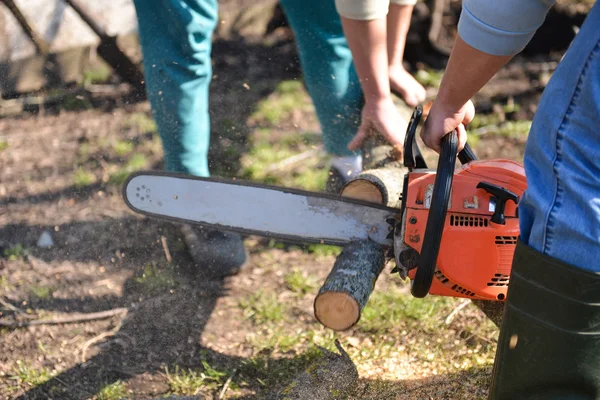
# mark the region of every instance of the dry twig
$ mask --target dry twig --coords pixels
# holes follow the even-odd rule
[[[65,317],[59,317],[51,319],[40,319],[28,321],[4,321],[0,320],[0,327],[15,328],[32,326],[37,325],[45,325],[62,324],[82,322],[107,318],[125,313],[129,310],[126,308],[117,308],[115,309],[92,313],[70,315]]]
[[[114,336],[118,332],[121,327],[122,323],[120,320],[119,322],[112,330],[103,333],[91,339],[84,343],[81,347],[81,362],[85,364],[87,350],[90,346],[102,340],[107,337]]]
[[[237,371],[237,369],[234,369],[232,373],[225,383],[218,397],[218,400],[224,399],[223,398],[231,382]]]
[[[4,306],[7,309],[19,314],[26,314],[26,312],[21,309],[16,307],[9,303],[4,300],[5,299],[0,298],[0,305]]]
[[[292,165],[300,162],[309,158],[313,156],[321,153],[324,151],[322,146],[315,148],[290,157],[276,163],[272,164],[266,168],[264,172],[268,173],[280,170]]]
[[[449,314],[445,320],[445,325],[449,325],[457,314],[464,308],[471,303],[471,299],[465,299]]]
[[[172,260],[172,259],[167,242],[166,238],[165,236],[161,236],[161,241],[164,252],[168,263],[170,264]]]

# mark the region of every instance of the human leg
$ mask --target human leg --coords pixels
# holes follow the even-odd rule
[[[404,68],[403,59],[407,35],[415,2],[414,0],[392,0],[390,4],[387,19],[388,58],[389,62],[390,87],[392,91],[402,98],[408,106],[415,107],[420,103],[425,100],[426,92],[423,86]]]
[[[339,188],[340,183],[361,171],[360,153],[347,150],[348,144],[358,130],[363,102],[362,89],[352,62],[352,55],[346,41],[339,16],[333,0],[320,1],[316,0],[282,0],[281,5],[295,34],[303,76],[308,92],[312,99],[321,127],[326,151],[334,157],[333,176],[328,185],[328,190],[336,192]]]
[[[525,165],[528,187],[519,206],[521,237],[515,254],[490,391],[489,399],[597,399],[600,392],[600,290],[600,163],[600,32],[597,27],[600,23],[600,5],[596,4],[555,72],[544,93],[535,116],[525,152]]]
[[[145,77],[148,97],[163,145],[166,171],[206,177],[210,174],[207,159],[210,137],[209,100],[209,86],[212,75],[211,60],[211,42],[218,15],[216,0],[134,0],[137,14]],[[248,257],[240,235],[208,229],[183,225],[182,232],[191,256],[200,267],[198,272],[208,278],[218,278],[235,273],[245,264]]]
[[[169,171],[201,176],[209,176],[207,157],[210,138],[210,127],[208,91],[212,74],[211,61],[211,39],[217,21],[218,9],[217,0],[156,0],[150,1],[134,0],[138,21],[139,32],[148,97],[163,145],[165,160],[165,168]]]

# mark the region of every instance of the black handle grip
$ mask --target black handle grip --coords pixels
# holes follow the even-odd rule
[[[423,298],[428,294],[433,280],[443,232],[450,196],[456,161],[456,154],[458,146],[458,141],[457,132],[453,131],[442,138],[440,154],[430,205],[426,227],[416,273],[411,285],[411,292],[414,297]]]
[[[407,128],[404,145],[404,159],[403,164],[411,171],[416,168],[427,168],[427,165],[415,140],[416,130],[421,119],[423,111],[422,106],[418,105],[413,112]]]
[[[419,169],[426,169],[428,167],[415,139],[417,127],[422,117],[423,111],[422,106],[418,105],[413,112],[407,128],[404,145],[404,156],[403,165],[411,171],[416,168]],[[463,165],[469,162],[477,160],[477,157],[467,142],[465,146],[458,155],[458,159]]]

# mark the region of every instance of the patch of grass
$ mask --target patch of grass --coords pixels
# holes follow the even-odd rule
[[[26,365],[22,360],[17,360],[12,372],[9,376],[10,379],[15,380],[19,387],[34,387],[43,384],[51,379],[55,374],[47,368],[41,368],[37,369],[29,365]]]
[[[112,74],[112,70],[108,66],[104,64],[99,65],[94,67],[83,72],[83,80],[82,84],[85,86],[96,83],[103,83],[108,81]]]
[[[312,109],[312,105],[308,99],[308,95],[301,81],[295,80],[291,80],[282,82],[277,86],[273,94],[266,99],[261,101],[257,106],[256,111],[252,114],[251,119],[256,121],[260,124],[264,124],[268,125],[277,126],[291,114],[295,110],[308,110]]]
[[[135,153],[127,162],[125,168],[134,171],[134,170],[138,170],[145,167],[148,163],[148,161],[144,155],[140,153]]]
[[[89,156],[92,152],[92,147],[90,143],[81,143],[79,146],[78,150],[78,154],[77,154],[80,161],[81,162],[85,162],[88,158]]]
[[[496,134],[507,137],[512,138],[521,138],[528,135],[531,128],[532,122],[527,120],[520,120],[518,121],[507,121],[500,126],[498,131],[496,131]]]
[[[29,290],[30,294],[33,298],[42,300],[51,298],[52,295],[54,291],[54,288],[49,286],[41,286],[33,285],[29,287]]]
[[[111,173],[108,180],[108,183],[114,185],[122,185],[130,174],[136,171],[140,170],[144,168],[148,165],[148,160],[143,154],[139,153],[134,153],[128,160],[123,167],[119,168],[116,172]]]
[[[114,142],[112,146],[114,151],[118,156],[122,157],[132,152],[134,148],[133,143],[130,141],[123,140],[119,140],[115,142]]]
[[[274,292],[260,289],[256,292],[239,301],[239,305],[242,309],[245,317],[252,320],[255,324],[260,325],[266,323],[275,323],[283,321],[285,319],[287,311],[287,306],[279,300]]]
[[[323,152],[317,152],[306,159],[281,168],[276,165],[281,162],[315,148],[314,143],[321,141],[320,136],[313,134],[306,134],[302,135],[295,132],[288,132],[284,133],[271,129],[262,129],[255,130],[252,140],[253,143],[249,152],[242,155],[241,161],[242,167],[240,174],[242,178],[280,186],[301,188],[307,190],[319,191],[325,188],[325,184],[328,177],[328,155]]]
[[[271,249],[285,249],[286,246],[285,243],[279,241],[274,239],[270,239],[268,244],[268,248]]]
[[[221,385],[228,375],[227,371],[221,371],[211,367],[204,359],[202,362],[204,368],[202,370],[190,369],[184,370],[179,368],[179,366],[175,366],[175,371],[171,373],[167,367],[165,371],[170,394],[181,395],[197,395],[203,389],[213,389],[219,385]]]
[[[257,381],[262,387],[268,387],[276,385],[286,381],[294,377],[311,364],[323,357],[323,353],[317,346],[309,346],[307,349],[291,358],[281,358],[274,360],[268,352],[261,352],[247,360],[243,362],[242,368],[240,370],[240,377],[242,381],[246,381],[251,385]]]
[[[486,120],[487,116],[483,116],[476,122],[475,126],[483,125],[479,127],[483,130],[477,134],[473,134],[473,130],[477,129],[470,125],[468,132],[468,140],[470,145],[476,146],[482,136],[499,136],[514,139],[523,139],[527,137],[531,128],[532,122],[528,120],[506,121],[501,123],[491,124],[485,123],[481,124],[481,120]],[[495,117],[490,117],[489,120],[495,120]]]
[[[2,151],[6,150],[9,146],[8,142],[3,140],[0,140],[0,151]]]
[[[152,292],[158,290],[163,290],[174,287],[176,285],[176,281],[174,277],[174,273],[171,268],[162,268],[154,264],[149,264],[144,267],[144,271],[140,276],[135,278],[135,281],[144,292]]]
[[[444,70],[425,70],[423,69],[418,71],[415,75],[415,79],[424,86],[429,87],[439,88],[443,75]]]
[[[247,157],[246,165],[243,169],[242,174],[246,179],[257,180],[267,183],[275,183],[280,180],[273,173],[265,172],[269,166],[294,155],[294,152],[287,148],[282,148],[280,144],[276,145],[272,145],[268,143],[260,143],[253,146]]]
[[[79,189],[90,185],[94,182],[96,178],[94,174],[80,167],[73,173],[73,178],[72,176],[74,186]]]
[[[79,94],[71,93],[73,94],[68,94],[63,97],[60,103],[60,107],[65,110],[69,111],[73,111],[86,110],[93,108],[93,105],[90,99],[86,96]]]
[[[385,291],[375,291],[364,308],[358,327],[361,331],[369,333],[376,333],[391,332],[398,329],[407,328],[429,330],[438,328],[441,320],[451,311],[456,300],[452,298],[433,296],[423,299],[414,298],[408,293],[402,291],[395,286]]]
[[[492,125],[497,125],[500,121],[500,116],[494,113],[488,114],[476,113],[473,119],[468,126],[469,131],[472,130]]]
[[[284,276],[284,280],[287,287],[292,291],[299,294],[303,295],[313,290],[316,286],[314,278],[305,273],[302,273],[299,269],[295,269],[290,273],[289,273]]]
[[[10,261],[15,261],[23,259],[28,253],[28,249],[21,244],[17,244],[5,249],[4,248],[3,254],[5,258],[6,258]]]
[[[311,167],[305,167],[301,172],[294,174],[292,181],[294,187],[296,187],[311,191],[320,191],[325,188],[328,177],[328,171],[327,169]]]
[[[152,116],[142,112],[138,112],[131,115],[128,120],[124,122],[124,128],[134,128],[138,130],[143,133],[153,132],[157,132],[157,127],[155,122]]]
[[[123,399],[127,397],[127,393],[126,384],[119,380],[115,382],[105,386],[100,390],[96,396],[97,400],[118,400]]]
[[[336,257],[342,252],[342,248],[338,246],[328,245],[316,244],[312,244],[307,247],[308,252],[317,256],[323,257],[336,256]]]

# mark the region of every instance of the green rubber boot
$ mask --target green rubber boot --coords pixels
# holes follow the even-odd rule
[[[494,366],[489,396],[489,400],[591,400],[600,399],[600,273],[594,273],[569,265],[541,253],[519,241],[515,252],[510,283]]]

